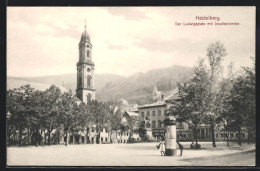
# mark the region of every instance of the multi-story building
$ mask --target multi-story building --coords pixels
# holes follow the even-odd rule
[[[167,110],[174,105],[170,103],[170,101],[179,99],[178,98],[178,89],[176,89],[171,92],[170,92],[168,96],[164,97],[163,93],[158,91],[157,88],[154,88],[153,97],[154,103],[144,105],[139,107],[140,120],[139,118],[139,120],[141,124],[143,120],[144,121],[146,122],[145,126],[146,134],[147,135],[149,139],[157,139],[165,134],[165,130],[163,122],[166,117],[167,113]],[[194,139],[193,134],[194,136],[194,130],[189,127],[187,123],[181,122],[177,122],[176,126],[177,132],[177,138],[181,140],[190,140]],[[197,127],[197,133],[199,141],[204,140],[210,140],[211,135],[210,130],[208,125],[202,124]]]
[[[139,118],[141,124],[144,120],[148,123],[146,125],[145,123],[146,135],[147,135],[149,139],[156,139],[165,134],[165,129],[163,123],[163,122],[166,117],[167,111],[172,105],[173,104],[167,103],[167,100],[171,99],[177,99],[178,97],[177,92],[178,94],[177,89],[173,91],[170,95],[164,98],[164,96],[160,91],[158,94],[158,92],[157,88],[154,88],[153,97],[154,103],[148,104],[141,106],[138,108],[140,116]],[[160,94],[160,97],[157,95]]]

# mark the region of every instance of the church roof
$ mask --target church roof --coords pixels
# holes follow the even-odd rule
[[[86,41],[90,42],[90,37],[87,31],[86,32],[86,28],[85,31],[82,33],[80,42],[88,42]]]

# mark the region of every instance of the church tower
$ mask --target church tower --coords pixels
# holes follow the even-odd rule
[[[86,30],[86,23],[85,25],[85,29],[81,36],[81,38],[79,44],[79,60],[77,63],[77,85],[76,94],[79,99],[87,104],[88,103],[92,100],[95,100],[95,96],[94,79],[94,73],[95,65],[93,61],[92,60],[92,47],[93,47],[90,41],[90,37]]]

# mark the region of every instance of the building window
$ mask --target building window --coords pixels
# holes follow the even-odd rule
[[[245,137],[245,133],[241,134],[244,136],[242,137]]]
[[[236,133],[236,137],[238,138],[239,136],[238,135],[240,134]]]
[[[161,110],[158,110],[158,116],[161,116]]]
[[[155,111],[153,111],[152,114],[152,116],[155,116]]]
[[[167,115],[167,109],[164,110],[164,115]]]
[[[150,114],[148,110],[147,112],[147,116],[150,116]]]
[[[152,121],[152,128],[156,128],[156,122],[154,121]]]
[[[158,128],[161,128],[161,120],[158,120]]]
[[[216,134],[216,138],[218,138],[218,134]]]
[[[144,112],[141,112],[141,117],[144,117]]]

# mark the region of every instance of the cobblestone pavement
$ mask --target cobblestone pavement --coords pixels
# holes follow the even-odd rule
[[[12,166],[22,166],[26,165],[43,166],[49,165],[50,166],[253,166],[255,163],[255,145],[251,145],[243,144],[242,146],[234,145],[227,147],[225,142],[217,142],[217,148],[213,148],[210,142],[201,142],[202,149],[199,150],[189,149],[190,142],[183,142],[184,147],[183,156],[179,156],[179,149],[177,152],[177,156],[160,156],[160,152],[156,148],[157,143],[146,143],[124,144],[94,144],[70,145],[68,146],[60,145],[32,147],[11,147],[7,148],[7,165]]]

